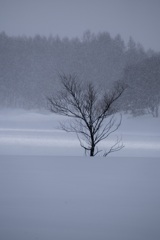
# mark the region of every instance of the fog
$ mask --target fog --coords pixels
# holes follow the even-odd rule
[[[37,34],[49,36],[50,34],[54,36],[58,35],[61,37],[81,37],[86,30],[89,30],[95,33],[107,31],[114,37],[118,34],[121,34],[122,38],[127,42],[131,35],[136,41],[141,43],[146,49],[151,48],[157,51],[160,51],[160,35],[159,28],[160,16],[159,14],[160,4],[159,0],[143,0],[139,1],[117,0],[89,0],[85,1],[71,0],[27,0],[29,1],[21,0],[0,0],[0,32],[4,30],[7,34],[16,36],[20,35],[33,36]]]
[[[0,239],[4,240],[45,240],[76,240],[152,240],[160,240],[159,224],[160,220],[160,210],[159,206],[160,198],[159,186],[160,178],[160,123],[160,33],[159,29],[160,17],[159,11],[160,5],[160,0],[80,0],[0,0]],[[84,84],[91,82],[98,90],[111,93],[115,83],[124,84],[127,88],[108,114],[115,113],[115,119],[122,114],[122,121],[114,133],[98,144],[98,149],[106,152],[113,147],[117,139],[121,139],[123,148],[119,151],[115,151],[104,159],[101,151],[93,158],[86,156],[75,133],[68,133],[59,128],[59,121],[66,123],[68,119],[50,112],[47,103],[47,97],[54,96],[60,88],[59,73],[70,74],[75,73],[78,80]]]

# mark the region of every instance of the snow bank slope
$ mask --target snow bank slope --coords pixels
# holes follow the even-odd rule
[[[83,149],[79,147],[79,142],[74,134],[70,134],[57,129],[59,121],[67,120],[65,118],[57,116],[48,112],[43,113],[31,111],[17,110],[0,110],[0,155],[40,155],[46,156],[55,155],[64,156],[83,156],[84,154]],[[100,148],[104,149],[113,142],[114,145],[116,139],[116,135],[121,136],[125,147],[124,149],[114,154],[113,156],[117,156],[152,157],[160,157],[160,119],[147,116],[132,118],[124,115],[121,127],[119,129],[109,140],[102,143]]]

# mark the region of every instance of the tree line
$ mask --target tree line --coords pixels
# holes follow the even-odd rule
[[[126,82],[129,86],[123,95],[119,104],[122,110],[129,111],[134,114],[139,112],[154,112],[155,116],[157,110],[152,110],[156,100],[159,107],[159,97],[158,93],[159,83],[159,54],[149,50],[144,50],[142,46],[130,38],[127,45],[119,35],[113,38],[106,32],[95,34],[88,31],[80,38],[75,38],[71,39],[67,38],[51,37],[45,37],[37,35],[33,37],[19,36],[21,37],[11,37],[5,34],[4,32],[0,33],[0,107],[7,107],[36,108],[42,108],[46,106],[46,97],[56,92],[59,87],[59,80],[57,76],[59,73],[72,74],[76,73],[80,80],[92,83],[98,85],[102,88],[110,89],[113,83],[120,79]],[[139,92],[143,92],[143,102],[140,109],[136,101],[142,94]],[[150,104],[148,104],[146,96],[149,98]],[[154,88],[152,84],[154,81]]]

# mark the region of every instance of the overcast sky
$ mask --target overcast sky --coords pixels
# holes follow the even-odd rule
[[[113,37],[119,33],[126,42],[131,35],[135,41],[141,43],[146,49],[151,48],[157,51],[160,51],[160,0],[0,0],[0,32],[4,31],[9,35],[20,35],[33,36],[37,34],[48,36],[50,35],[64,37],[66,36],[71,37],[81,37],[86,30],[96,33],[105,31],[110,33],[112,37]]]

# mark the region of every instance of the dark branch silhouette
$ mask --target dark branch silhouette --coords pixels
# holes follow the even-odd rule
[[[89,152],[89,156],[94,156],[103,150],[98,150],[98,143],[108,138],[110,134],[114,133],[119,127],[121,124],[122,118],[120,115],[120,119],[117,124],[117,122],[114,114],[117,112],[116,107],[116,102],[124,92],[125,86],[121,83],[117,82],[112,91],[107,92],[103,92],[98,89],[91,83],[84,85],[79,81],[76,75],[60,75],[60,78],[62,86],[62,90],[58,92],[55,96],[48,97],[48,105],[51,112],[72,118],[74,121],[70,121],[69,125],[62,123],[60,125],[62,129],[68,132],[75,132],[82,148],[84,148],[85,152]],[[118,140],[108,151],[104,153],[106,157],[109,153],[120,150],[123,146],[123,144],[120,145],[120,141]],[[108,121],[105,120],[108,119]]]

